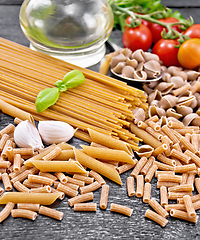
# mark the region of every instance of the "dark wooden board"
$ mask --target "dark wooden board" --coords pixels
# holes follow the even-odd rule
[[[20,240],[47,239],[52,240],[57,239],[61,240],[90,239],[102,239],[106,240],[115,239],[123,239],[127,240],[132,239],[136,240],[140,239],[151,240],[164,239],[168,240],[179,239],[192,239],[196,240],[200,238],[200,225],[174,219],[169,217],[169,224],[164,228],[149,220],[144,217],[145,211],[150,207],[143,203],[141,199],[135,197],[129,198],[126,191],[126,179],[130,172],[121,175],[123,185],[119,186],[107,180],[110,187],[110,191],[108,209],[104,211],[99,208],[100,189],[94,193],[94,202],[98,203],[97,213],[76,213],[68,206],[68,196],[62,201],[58,201],[52,206],[57,209],[64,212],[64,217],[61,222],[44,216],[39,215],[35,221],[23,219],[14,219],[10,217],[0,225],[1,239],[10,240]],[[29,47],[29,42],[24,35],[19,25],[19,15],[20,5],[22,1],[18,0],[0,0],[0,36]],[[189,7],[192,6],[200,6],[199,1],[185,1],[181,0],[177,1],[172,1],[164,0],[162,2],[174,7],[174,10],[180,10],[184,17],[188,17],[192,15],[196,23],[200,23],[199,16],[199,9]],[[130,218],[125,216],[109,212],[111,202],[122,204],[133,208],[133,213]],[[9,123],[13,123],[13,118],[1,113],[0,114],[0,130]],[[121,32],[115,29],[111,35],[120,46],[121,44]],[[152,187],[152,196],[159,200],[159,192],[156,188],[156,182],[153,178]],[[83,142],[75,137],[70,143],[78,147]],[[98,64],[90,68],[98,72]]]

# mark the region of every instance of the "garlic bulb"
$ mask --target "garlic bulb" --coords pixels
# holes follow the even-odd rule
[[[50,121],[39,121],[38,128],[38,130],[44,143],[49,144],[64,142],[66,142],[70,140],[73,136],[75,131],[73,127],[67,123],[65,122],[58,121],[54,121],[48,120]]]
[[[27,120],[19,123],[16,127],[14,133],[14,140],[18,147],[32,147],[34,151],[40,149],[44,148],[41,138],[37,129],[32,123]]]

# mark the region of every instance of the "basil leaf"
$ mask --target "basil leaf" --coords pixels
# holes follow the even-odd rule
[[[47,88],[43,90],[40,92],[39,93],[36,99],[35,103],[37,112],[41,112],[48,108],[48,107],[52,105],[58,100],[59,96],[59,92],[60,92],[58,88],[56,87],[54,88]]]
[[[82,72],[78,70],[74,70],[69,72],[64,76],[63,81],[63,82],[67,88],[72,88],[78,86],[78,85],[83,83],[85,79],[85,78]]]

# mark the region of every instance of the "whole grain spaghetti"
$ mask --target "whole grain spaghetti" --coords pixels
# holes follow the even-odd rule
[[[129,143],[133,149],[138,150],[137,144],[139,140],[136,136],[125,129],[129,127],[130,122],[133,118],[132,110],[138,107],[143,108],[146,112],[147,108],[146,97],[143,91],[127,85],[126,83],[103,75],[65,62],[51,57],[47,55],[37,52],[13,42],[0,38],[0,98],[6,102],[25,111],[31,113],[35,120],[57,120],[64,121],[79,129],[75,132],[75,136],[85,141],[91,142],[87,129],[91,129],[114,136]],[[45,88],[49,87],[53,87],[55,83],[58,79],[62,79],[65,74],[74,69],[80,70],[85,76],[85,82],[77,87],[61,93],[59,99],[55,105],[46,110],[41,113],[36,112],[35,101],[38,93]]]

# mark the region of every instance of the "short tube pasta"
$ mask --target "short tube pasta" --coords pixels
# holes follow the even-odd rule
[[[93,200],[93,192],[89,192],[89,193],[82,194],[71,198],[67,200],[69,201],[68,202],[70,206],[71,207],[72,207],[75,205],[73,204],[80,203]]]
[[[35,220],[37,216],[37,213],[33,211],[25,209],[13,209],[11,212],[12,217],[15,218],[21,217],[22,218],[26,218],[31,220]]]
[[[130,176],[130,177],[127,178],[127,188],[128,196],[131,197],[135,195],[134,179],[134,178]]]
[[[2,222],[9,216],[15,205],[13,202],[7,202],[6,205],[0,213],[0,224]]]
[[[40,214],[53,218],[58,220],[62,220],[64,214],[63,213],[63,212],[57,210],[44,206],[40,206],[39,210],[39,214]]]
[[[120,213],[126,215],[130,217],[132,215],[133,211],[134,210],[126,206],[124,206],[119,204],[111,203],[110,211]]]
[[[165,227],[167,225],[168,221],[168,220],[155,212],[149,209],[145,212],[145,217],[146,217],[152,220],[157,223],[163,227]]]
[[[109,192],[109,185],[105,184],[103,185],[102,186],[100,200],[100,205],[99,203],[100,208],[105,210],[107,207]]]

